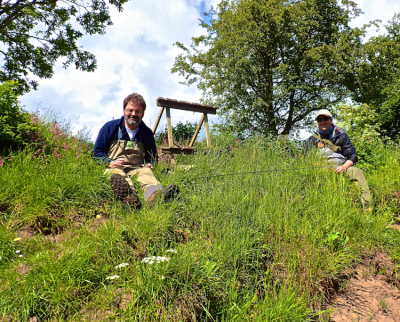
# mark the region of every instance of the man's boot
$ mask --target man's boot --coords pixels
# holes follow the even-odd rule
[[[148,201],[151,209],[153,207],[158,199],[161,198],[165,201],[169,201],[173,199],[179,195],[180,191],[179,187],[175,184],[171,184],[166,187],[161,190],[162,191],[158,190],[156,191],[149,197]]]
[[[135,191],[130,187],[128,183],[121,175],[117,174],[112,174],[110,178],[110,181],[111,187],[115,194],[117,198],[123,202],[123,203],[134,206],[135,208],[140,209],[141,207],[141,203]]]

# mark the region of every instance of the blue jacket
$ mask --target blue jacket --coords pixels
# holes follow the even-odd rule
[[[112,160],[108,158],[108,154],[111,143],[111,141],[115,141],[119,139],[118,134],[120,128],[122,133],[120,140],[130,141],[130,138],[126,130],[124,119],[122,116],[121,119],[113,120],[106,123],[100,130],[93,149],[92,154],[95,159],[99,159],[107,164],[111,162]],[[144,158],[145,163],[156,163],[158,160],[158,156],[155,142],[154,137],[152,130],[146,126],[143,120],[139,125],[139,129],[134,138],[134,142],[135,141],[143,143],[145,149]]]
[[[355,164],[358,159],[355,149],[350,140],[346,132],[342,129],[334,125],[334,129],[331,137],[328,135],[323,135],[316,131],[317,136],[319,133],[323,139],[327,139],[340,148],[337,152],[343,155],[347,160],[351,160]],[[315,137],[311,136],[307,142],[307,149],[318,146],[318,141]]]

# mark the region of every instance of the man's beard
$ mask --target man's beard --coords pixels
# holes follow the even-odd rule
[[[140,118],[136,116],[137,117],[130,118],[126,115],[124,115],[124,118],[126,122],[129,126],[136,126],[140,124],[142,120],[141,118],[140,120]]]

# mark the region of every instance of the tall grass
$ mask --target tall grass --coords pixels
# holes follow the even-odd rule
[[[385,147],[385,177],[380,166],[366,171],[372,190],[377,192],[377,211],[370,213],[361,208],[357,188],[342,175],[335,174],[322,161],[311,156],[307,157],[288,141],[257,138],[241,141],[227,137],[220,137],[213,151],[201,150],[193,156],[176,156],[176,166],[168,172],[169,164],[161,162],[154,171],[163,184],[175,183],[181,187],[180,197],[171,203],[158,203],[152,210],[146,205],[139,211],[125,207],[114,200],[106,178],[102,175],[104,167],[88,159],[87,150],[78,154],[68,141],[66,152],[62,143],[56,153],[65,152],[61,157],[53,156],[55,150],[46,150],[44,166],[29,148],[15,155],[0,168],[1,232],[0,243],[0,311],[4,318],[17,321],[28,321],[31,316],[41,321],[117,320],[122,321],[311,321],[320,318],[332,283],[340,282],[343,272],[357,265],[376,249],[385,249],[395,258],[399,259],[400,232],[387,228],[393,217],[395,208],[389,195],[400,190],[397,174],[400,170],[397,147]],[[26,225],[36,227],[36,237],[15,241],[15,233]],[[62,233],[57,243],[46,236],[43,226],[53,236]],[[156,259],[143,260],[150,256],[169,257],[158,263]],[[45,217],[52,225],[39,225]],[[179,165],[194,165],[189,171]],[[63,229],[52,229],[58,225]]]

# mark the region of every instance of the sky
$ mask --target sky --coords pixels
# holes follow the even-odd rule
[[[181,77],[170,72],[175,59],[182,51],[173,44],[177,41],[189,46],[192,37],[202,35],[205,30],[199,26],[199,20],[212,5],[216,6],[221,0],[132,0],[125,5],[122,14],[112,8],[111,15],[114,25],[107,28],[105,35],[84,36],[79,43],[86,50],[97,56],[97,70],[91,73],[79,71],[72,66],[67,69],[62,69],[61,62],[56,65],[54,75],[51,79],[40,79],[38,91],[32,91],[21,97],[21,104],[29,111],[39,110],[43,112],[50,111],[58,115],[60,119],[71,119],[92,132],[91,136],[94,141],[99,130],[108,120],[122,117],[122,101],[128,94],[135,92],[139,93],[146,99],[147,107],[143,121],[152,128],[156,120],[160,107],[156,106],[156,98],[162,97],[194,102],[200,102],[201,94],[195,85],[190,86],[180,85]],[[352,27],[361,26],[371,20],[380,19],[384,22],[393,17],[395,12],[400,12],[400,2],[396,0],[360,0],[356,2],[365,14],[352,21]],[[198,122],[202,114],[185,111],[171,110],[172,123],[183,122]],[[211,114],[208,119],[213,123],[218,120],[217,116]],[[166,123],[164,115],[159,128],[164,128]]]

